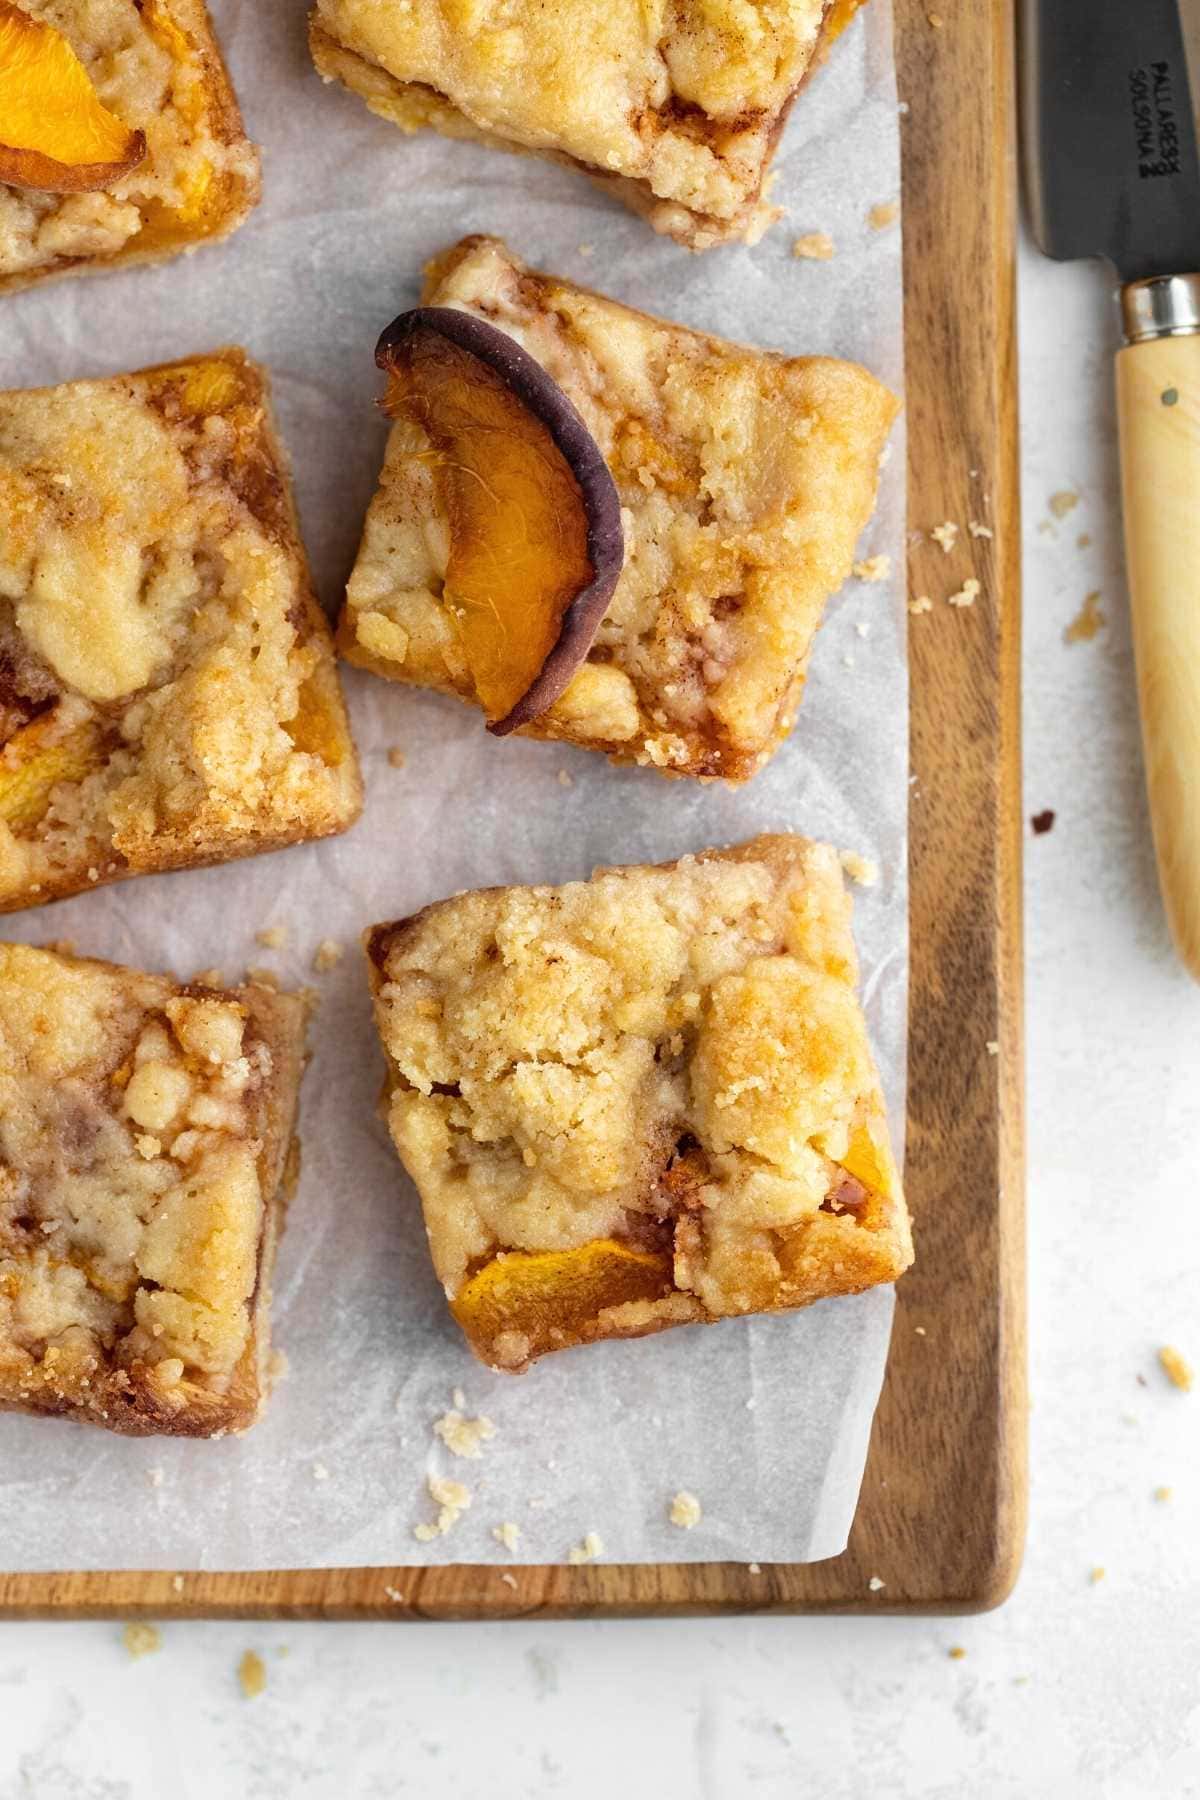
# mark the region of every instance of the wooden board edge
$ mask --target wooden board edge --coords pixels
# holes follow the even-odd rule
[[[984,591],[975,606],[912,620],[914,806],[910,855],[913,931],[908,1184],[917,1225],[919,1261],[899,1287],[893,1347],[854,1530],[844,1556],[811,1565],[680,1564],[496,1569],[488,1567],[193,1574],[128,1573],[0,1575],[0,1617],[267,1617],[485,1619],[779,1612],[960,1614],[991,1609],[1011,1593],[1023,1556],[1027,1487],[1024,1258],[1019,613],[1020,554],[1015,331],[1015,156],[1011,0],[987,0],[931,27],[924,0],[895,0],[898,84],[909,109],[903,131],[910,525],[983,516],[993,535],[968,546]],[[927,542],[913,549],[910,592],[944,593],[958,566]],[[953,1335],[954,1312],[978,1330]],[[957,781],[968,763],[969,793]]]

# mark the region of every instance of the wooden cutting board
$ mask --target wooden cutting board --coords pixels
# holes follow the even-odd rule
[[[0,1575],[0,1614],[483,1617],[678,1613],[729,1610],[948,1612],[987,1609],[1007,1596],[1020,1565],[1026,1498],[1023,1194],[1019,698],[1019,543],[1014,304],[1015,147],[1011,0],[895,1],[899,89],[908,107],[902,130],[910,526],[985,520],[994,535],[966,542],[952,558],[926,539],[910,548],[909,594],[933,596],[934,611],[911,618],[911,1003],[906,1180],[917,1233],[918,1262],[900,1284],[890,1359],[850,1546],[841,1557],[814,1565],[721,1564],[309,1571],[187,1575],[179,1592],[168,1573]],[[983,589],[969,609],[940,604],[971,567]]]

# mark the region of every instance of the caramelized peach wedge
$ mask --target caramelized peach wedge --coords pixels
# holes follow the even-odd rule
[[[138,165],[146,155],[146,140],[142,131],[130,129],[100,102],[85,68],[67,39],[53,25],[36,19],[9,0],[0,0],[0,182],[59,193],[103,189]]]
[[[429,442],[432,473],[449,530],[449,551],[442,599],[457,625],[464,654],[491,732],[501,736],[537,718],[558,699],[585,658],[616,585],[624,559],[620,507],[614,483],[603,457],[575,408],[540,365],[508,334],[463,310],[430,307],[402,314],[381,337],[375,358],[391,379],[382,405],[391,418],[415,418]]]
[[[477,1356],[496,1369],[517,1371],[552,1350],[738,1315],[786,1310],[895,1279],[912,1261],[910,1227],[856,985],[857,967],[840,861],[831,847],[780,834],[656,867],[611,868],[564,887],[510,887],[464,893],[366,934],[377,1021],[389,1065],[384,1107],[393,1141],[420,1194],[432,1258],[452,1312]]]

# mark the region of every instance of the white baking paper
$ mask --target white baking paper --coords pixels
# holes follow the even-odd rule
[[[594,753],[488,736],[476,711],[350,670],[346,681],[368,789],[364,820],[344,838],[193,874],[143,878],[0,922],[7,935],[34,943],[73,938],[81,952],[180,974],[270,964],[290,984],[314,983],[322,995],[302,1104],[303,1172],[275,1278],[274,1333],[290,1365],[261,1422],[241,1440],[132,1442],[63,1421],[0,1416],[0,1566],[9,1569],[205,1569],[560,1560],[592,1530],[609,1560],[813,1560],[841,1551],[852,1519],[890,1331],[891,1292],[820,1304],[801,1314],[697,1327],[555,1355],[521,1378],[490,1375],[469,1356],[430,1269],[417,1202],[375,1112],[382,1072],[358,941],[361,929],[466,886],[582,878],[598,863],[657,861],[768,829],[797,829],[862,853],[882,871],[855,907],[867,1009],[900,1142],[905,1064],[907,719],[903,593],[903,451],[898,432],[862,554],[890,555],[892,580],[851,583],[829,607],[795,736],[749,787],[736,791],[612,768]],[[887,0],[874,0],[797,105],[781,150],[774,196],[788,213],[758,246],[690,256],[568,170],[426,136],[408,140],[310,69],[302,1],[212,0],[251,130],[265,147],[265,200],[231,242],[162,266],[48,286],[0,302],[0,386],[23,386],[115,372],[236,341],[269,367],[321,596],[337,606],[385,441],[372,350],[381,327],[416,299],[422,262],[466,231],[498,232],[527,260],[682,322],[780,350],[853,356],[898,387],[902,373],[899,229],[870,227],[868,208],[898,198],[898,130]],[[457,1387],[497,1428],[478,1462],[453,1458],[431,1433]],[[465,1481],[473,1503],[448,1535],[423,1545],[412,1528],[436,1513],[424,1486],[430,1471]],[[679,1488],[699,1496],[704,1519],[691,1531],[667,1523],[668,1502]],[[793,239],[820,230],[834,238],[832,261],[796,260]],[[312,952],[327,937],[347,946],[337,969],[314,976]],[[255,945],[256,928],[286,925],[288,946],[274,955]],[[491,1533],[504,1520],[522,1531],[515,1558]]]

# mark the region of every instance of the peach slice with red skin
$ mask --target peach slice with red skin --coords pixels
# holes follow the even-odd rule
[[[0,183],[54,192],[105,190],[139,164],[147,154],[144,133],[129,128],[102,104],[84,67],[66,37],[53,26],[36,18],[9,0],[0,0]]]
[[[375,360],[391,379],[382,405],[390,417],[415,419],[427,438],[451,541],[442,598],[455,619],[468,667],[491,732],[502,736],[536,719],[555,702],[585,659],[620,577],[624,554],[619,498],[605,459],[575,407],[539,363],[507,333],[475,315],[455,308],[422,307],[399,316],[380,337]]]

